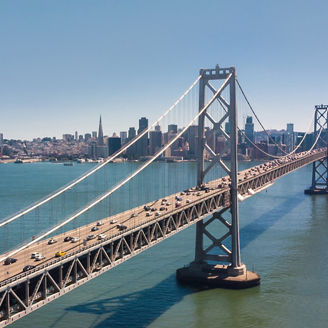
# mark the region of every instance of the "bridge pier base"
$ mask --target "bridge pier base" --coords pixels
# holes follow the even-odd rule
[[[252,271],[248,271],[244,265],[237,269],[227,265],[211,265],[207,264],[201,265],[194,265],[192,262],[188,267],[181,268],[176,271],[177,281],[183,285],[189,285],[198,287],[215,288],[238,289],[242,289],[254,287],[260,284],[260,275]]]
[[[310,188],[305,190],[304,189],[304,193],[308,195],[328,195],[328,189],[314,189]]]

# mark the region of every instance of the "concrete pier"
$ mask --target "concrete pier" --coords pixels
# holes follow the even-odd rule
[[[258,286],[261,280],[260,275],[256,273],[245,269],[243,273],[238,275],[234,275],[231,271],[229,266],[223,265],[218,265],[212,266],[208,265],[195,267],[192,263],[190,266],[178,269],[176,272],[176,275],[178,282],[184,285],[198,286],[200,287],[215,288],[238,289],[243,289]]]
[[[304,193],[308,195],[328,195],[328,189],[316,189],[310,188],[305,190],[304,189]]]

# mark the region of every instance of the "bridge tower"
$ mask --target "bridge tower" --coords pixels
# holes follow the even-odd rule
[[[198,221],[196,225],[195,260],[188,266],[177,270],[177,279],[182,283],[229,288],[246,288],[260,284],[260,276],[253,272],[247,271],[246,266],[241,262],[239,228],[238,193],[238,159],[237,155],[238,133],[236,97],[236,72],[234,67],[222,68],[216,65],[215,69],[200,69],[201,77],[199,83],[199,112],[205,107],[206,91],[212,95],[225,111],[217,122],[206,109],[200,116],[198,123],[198,164],[197,185],[199,189],[204,189],[204,179],[207,173],[217,164],[221,166],[229,176],[230,197],[226,201],[226,206],[215,213],[209,219]],[[205,120],[211,124],[215,132],[222,134],[229,143],[230,162],[227,166],[222,160],[222,153],[218,153],[207,144],[205,136]],[[226,231],[220,236],[216,236],[208,230],[208,226],[218,222]],[[209,154],[211,161],[206,167],[204,159],[205,151]],[[213,81],[219,81],[222,85],[217,89],[212,85]],[[228,121],[229,134],[223,128],[224,121]],[[205,247],[204,238],[209,238],[211,244]],[[227,99],[221,94],[228,94]],[[216,254],[218,249],[220,254]]]
[[[328,149],[327,152],[327,157],[312,163],[312,183],[309,189],[304,190],[305,194],[312,194],[310,195],[319,194],[328,194]],[[328,105],[316,105],[315,108],[314,133],[314,141],[318,138],[318,134],[321,133],[316,148],[324,147],[328,147]]]

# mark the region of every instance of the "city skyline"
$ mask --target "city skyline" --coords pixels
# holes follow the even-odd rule
[[[96,7],[87,2],[28,2],[0,2],[0,20],[2,47],[0,66],[2,77],[0,81],[0,98],[1,130],[8,139],[31,138],[38,135],[59,137],[74,125],[81,131],[89,131],[96,112],[102,114],[104,122],[112,122],[119,132],[127,126],[133,126],[139,117],[147,116],[152,123],[165,109],[169,108],[197,76],[201,67],[236,66],[238,78],[267,129],[284,128],[281,118],[286,122],[293,121],[297,130],[306,131],[316,104],[325,103],[328,47],[326,41],[325,14],[328,8],[328,4],[321,1],[301,1],[294,3],[282,1],[271,3],[237,1],[233,3],[214,1],[204,4],[184,0],[177,2],[155,3],[148,0],[130,4],[99,0]],[[207,22],[206,33],[200,27],[199,15]],[[234,20],[228,15],[220,15],[219,19],[212,19],[214,13],[233,13]],[[124,122],[120,116],[124,112]]]
[[[0,134],[2,137],[2,139],[11,140],[23,140],[30,141],[35,139],[52,138],[61,139],[65,139],[65,136],[69,135],[76,139],[76,132],[78,137],[83,136],[83,139],[87,135],[97,138],[97,134],[96,127],[94,126],[89,129],[89,130],[81,132],[78,128],[74,128],[69,131],[65,131],[61,133],[60,132],[56,135],[36,135],[29,138],[8,138],[1,130]],[[105,129],[104,127],[103,137],[111,137],[115,134],[122,138],[120,134],[125,133],[128,135],[129,129],[134,128],[137,135],[137,121],[134,126],[129,126],[124,129],[120,130],[116,129],[117,130],[111,129],[106,128],[106,121],[105,123]],[[287,131],[290,124],[293,124],[295,132],[307,132],[295,128],[294,123],[290,122],[286,122],[284,127],[278,129],[273,127],[270,131]],[[245,123],[247,123],[247,118],[249,117],[253,118],[253,116],[247,116],[245,120],[239,124],[241,129],[244,130],[245,128]],[[167,126],[165,131],[169,131],[169,127],[173,125],[177,126],[179,129],[183,128],[182,126],[178,126],[174,122],[167,124]],[[153,127],[151,131],[156,131],[156,127],[158,130],[158,126],[161,129],[164,127],[158,124],[157,126]],[[256,130],[254,127],[254,132],[259,133],[263,132],[263,129]],[[99,116],[101,119],[102,115],[100,114],[98,117],[98,126],[99,124]],[[255,125],[254,119],[252,124]],[[195,126],[198,124],[192,124]],[[108,129],[110,131],[107,134]],[[151,124],[154,122],[150,122]]]

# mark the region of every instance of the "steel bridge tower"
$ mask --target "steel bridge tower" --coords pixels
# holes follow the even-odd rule
[[[305,194],[328,194],[328,148],[326,158],[313,162],[312,173],[312,183],[309,189],[304,190]],[[315,108],[314,133],[314,142],[318,137],[319,133],[321,133],[316,148],[324,147],[328,147],[328,105],[316,105]]]
[[[205,107],[206,91],[211,94],[224,110],[223,114],[219,115],[219,109],[216,116],[222,116],[217,122],[207,109],[200,115],[198,123],[198,163],[197,188],[203,189],[204,179],[207,173],[217,164],[221,166],[229,176],[230,199],[226,199],[226,206],[214,214],[206,222],[202,220],[196,223],[195,259],[189,266],[177,270],[177,278],[181,283],[206,285],[215,287],[236,288],[246,288],[260,284],[260,276],[253,272],[247,271],[246,266],[241,262],[239,228],[238,191],[238,159],[237,154],[238,134],[236,92],[236,67],[222,68],[216,65],[215,69],[200,69],[201,77],[199,83],[199,112]],[[207,144],[205,136],[205,120],[211,124],[215,132],[224,136],[229,145],[230,149],[226,149],[230,155],[230,165],[226,165],[222,160],[223,151],[219,154]],[[227,230],[220,236],[215,236],[207,229],[209,225],[217,222]],[[206,167],[204,159],[205,151],[209,154],[211,161]],[[219,81],[221,85],[217,90],[211,83],[213,81]],[[223,123],[228,120],[229,134],[223,128]],[[204,237],[208,238],[211,244],[205,247]],[[220,254],[214,254],[214,249],[219,250]],[[227,99],[221,94],[228,94]]]

